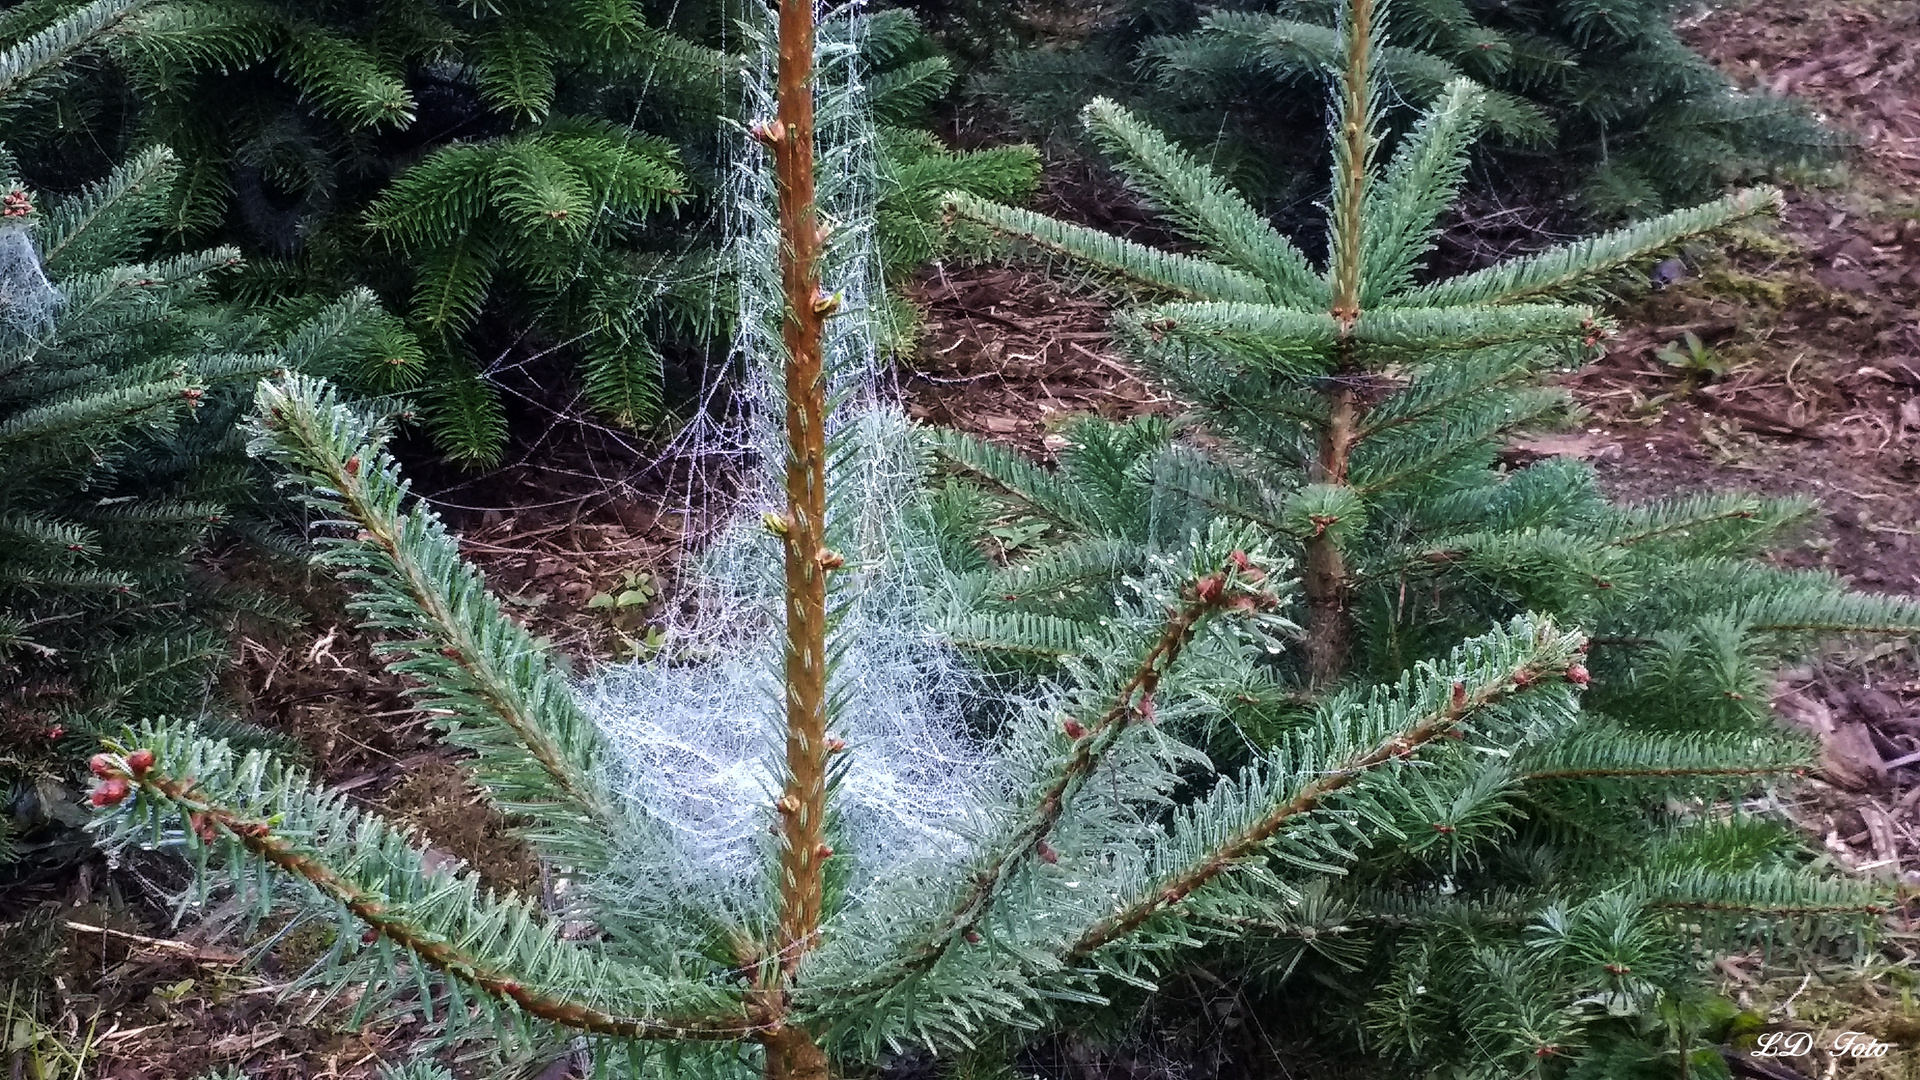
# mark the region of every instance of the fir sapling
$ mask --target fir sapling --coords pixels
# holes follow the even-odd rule
[[[1610,324],[1580,299],[1603,293],[1611,274],[1651,264],[1664,249],[1772,208],[1778,195],[1762,188],[1464,276],[1424,281],[1420,265],[1462,180],[1482,93],[1457,80],[1381,163],[1378,4],[1351,0],[1342,16],[1327,265],[1318,268],[1211,171],[1120,107],[1096,100],[1085,121],[1127,180],[1197,251],[1177,254],[958,194],[951,211],[1027,252],[1102,276],[1129,296],[1113,323],[1128,352],[1190,403],[1212,437],[1204,454],[1163,420],[1075,421],[1056,472],[956,432],[930,436],[944,460],[975,489],[941,493],[950,533],[1006,514],[1044,527],[1054,543],[1001,567],[979,556],[958,581],[948,623],[962,642],[1032,671],[1078,662],[1129,580],[1177,552],[1192,534],[1231,521],[1297,561],[1303,580],[1279,613],[1302,627],[1285,649],[1255,658],[1200,642],[1178,687],[1216,759],[1258,758],[1322,728],[1333,709],[1524,610],[1591,631],[1595,650],[1565,675],[1584,690],[1582,719],[1467,767],[1434,765],[1400,809],[1414,824],[1310,885],[1313,899],[1277,922],[1253,917],[1219,962],[1257,977],[1306,968],[1277,991],[1322,1032],[1352,1032],[1417,1066],[1534,1073],[1572,1067],[1623,1028],[1651,1024],[1703,993],[1687,951],[1765,936],[1828,933],[1818,915],[1870,914],[1878,902],[1848,885],[1805,873],[1808,858],[1780,821],[1736,813],[1773,778],[1811,765],[1810,747],[1777,728],[1767,707],[1771,666],[1824,635],[1920,633],[1920,604],[1907,597],[1854,594],[1831,574],[1778,570],[1752,558],[1811,511],[1804,501],[1715,493],[1620,507],[1603,498],[1589,467],[1559,459],[1508,472],[1497,458],[1508,433],[1555,417],[1566,400],[1546,379],[1600,347]],[[1738,927],[1701,925],[1700,911],[1742,912]],[[1333,978],[1359,985],[1347,1001],[1317,991]]]

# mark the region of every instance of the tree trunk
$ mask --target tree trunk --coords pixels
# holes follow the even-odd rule
[[[1368,107],[1374,6],[1372,0],[1353,0],[1341,25],[1347,63],[1341,77],[1340,128],[1338,134],[1329,277],[1332,290],[1330,313],[1341,325],[1335,373],[1327,399],[1328,417],[1320,437],[1312,481],[1324,485],[1345,485],[1358,422],[1359,400],[1349,379],[1362,369],[1351,333],[1361,314],[1367,179],[1373,144]],[[1349,666],[1353,639],[1350,580],[1343,555],[1334,537],[1333,522],[1316,521],[1308,543],[1305,588],[1308,604],[1306,653],[1309,686],[1318,691],[1340,681]]]
[[[1304,589],[1307,597],[1306,657],[1309,682],[1313,689],[1323,689],[1339,681],[1347,671],[1353,642],[1350,584],[1344,558],[1328,523],[1322,524],[1307,542]],[[1352,388],[1341,384],[1328,396],[1328,424],[1321,432],[1319,456],[1312,475],[1315,483],[1345,484],[1358,414],[1357,396]]]
[[[807,1032],[798,1028],[787,1028],[765,1040],[766,1080],[830,1080],[828,1061],[824,1052]]]
[[[781,240],[780,262],[786,312],[781,333],[786,353],[787,515],[784,531],[786,634],[784,665],[787,776],[777,805],[782,847],[780,859],[772,996],[783,1000],[805,955],[817,944],[824,894],[823,864],[832,854],[825,841],[828,743],[827,583],[825,437],[826,408],[822,344],[824,320],[833,312],[821,294],[820,261],[826,238],[816,209],[813,76],[815,31],[812,0],[780,0],[775,121],[760,132],[774,155]],[[765,1039],[768,1080],[828,1080],[827,1058],[809,1031],[783,1026]]]

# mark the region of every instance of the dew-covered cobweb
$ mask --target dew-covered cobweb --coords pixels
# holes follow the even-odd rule
[[[935,548],[914,530],[910,509],[919,481],[916,452],[864,311],[884,302],[872,232],[878,162],[858,64],[860,12],[850,7],[822,11],[819,93],[821,197],[833,231],[824,283],[844,295],[843,316],[828,321],[827,360],[832,399],[831,542],[849,561],[838,574],[834,734],[850,744],[837,791],[835,846],[853,857],[855,878],[882,878],[959,860],[977,829],[994,778],[986,748],[968,734],[962,714],[974,677],[932,631],[925,592],[941,572]],[[688,886],[748,907],[756,903],[779,772],[782,617],[779,547],[761,523],[763,512],[785,508],[779,478],[785,460],[779,328],[781,313],[773,187],[766,155],[745,128],[773,114],[771,27],[747,31],[751,69],[727,176],[727,249],[739,282],[737,328],[728,369],[747,404],[730,415],[709,410],[679,436],[692,458],[737,460],[746,476],[735,502],[690,561],[685,584],[697,613],[674,618],[660,658],[602,669],[581,686],[581,697],[618,759],[613,787],[667,831]]]

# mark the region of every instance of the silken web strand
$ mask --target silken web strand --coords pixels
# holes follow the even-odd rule
[[[839,840],[856,865],[856,880],[896,876],[910,864],[953,865],[967,853],[995,779],[986,750],[965,732],[962,710],[974,678],[930,626],[924,586],[941,573],[935,548],[911,526],[919,469],[909,424],[895,400],[866,311],[884,303],[872,212],[878,175],[875,128],[865,106],[858,60],[862,12],[849,5],[821,12],[819,100],[820,202],[832,230],[822,274],[827,289],[840,294],[842,316],[829,320],[825,350],[831,398],[831,534],[848,567],[835,575],[839,601],[836,734],[850,745],[847,770],[837,793]],[[582,700],[623,766],[613,788],[668,826],[687,866],[746,912],[765,901],[754,892],[775,786],[782,614],[781,554],[761,517],[784,506],[781,484],[785,458],[778,233],[770,156],[744,128],[773,114],[773,27],[750,26],[741,129],[727,173],[727,250],[737,277],[739,313],[727,370],[744,405],[734,417],[705,414],[681,434],[679,450],[697,460],[743,460],[746,474],[736,502],[702,552],[686,552],[692,614],[669,618],[667,647],[659,659],[603,669],[582,688]]]

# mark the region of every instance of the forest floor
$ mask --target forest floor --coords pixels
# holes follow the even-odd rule
[[[1846,174],[1796,187],[1777,225],[1743,232],[1731,249],[1692,261],[1681,281],[1623,302],[1610,354],[1566,382],[1586,414],[1575,428],[1516,442],[1512,460],[1566,454],[1591,461],[1612,493],[1627,499],[1727,486],[1818,498],[1821,516],[1782,563],[1829,568],[1867,591],[1920,592],[1920,4],[1861,0],[1718,8],[1686,24],[1688,41],[1738,79],[1805,97],[1862,141]],[[66,993],[64,1044],[92,1056],[85,1075],[111,1080],[188,1080],[215,1066],[244,1067],[252,1080],[366,1077],[409,1044],[405,1026],[347,1032],[312,996],[279,994],[318,942],[312,931],[295,931],[249,968],[215,917],[180,935],[140,913],[171,880],[165,865],[136,864],[42,886],[64,909],[59,922],[7,931],[43,935]],[[691,526],[660,506],[677,479],[621,463],[624,447],[591,433],[563,441],[478,485],[440,485],[443,510],[514,612],[580,662],[644,653]],[[303,629],[250,628],[228,687],[260,721],[299,740],[329,783],[418,828],[442,856],[471,863],[498,886],[539,890],[539,868],[407,707],[401,681],[383,674],[331,588],[315,584]],[[928,314],[919,359],[900,376],[912,415],[1048,454],[1060,446],[1059,421],[1075,413],[1174,415],[1181,406],[1128,367],[1106,335],[1107,303],[1020,266],[931,267],[910,291]],[[1777,702],[1783,716],[1820,734],[1827,760],[1788,808],[1838,866],[1920,888],[1920,667],[1910,649],[1838,654],[1782,674]],[[1830,1045],[1833,1032],[1861,1029],[1904,1048],[1894,1058],[1857,1062],[1823,1056],[1748,1063],[1758,1077],[1920,1077],[1920,938],[1902,916],[1890,923],[1877,951],[1851,965],[1785,970],[1755,953],[1722,963],[1728,993]],[[1042,206],[1110,227],[1153,227],[1121,194],[1076,168],[1051,177]],[[1145,1061],[1082,1053],[1062,1069],[1077,1079],[1184,1075]],[[1662,359],[1691,333],[1701,343],[1687,365]],[[562,1058],[545,1080],[568,1075]]]

